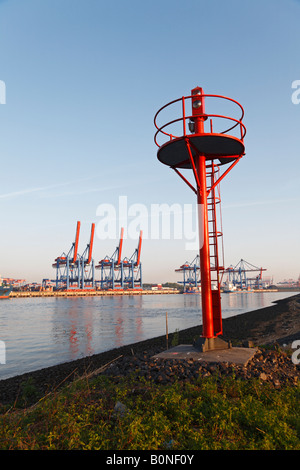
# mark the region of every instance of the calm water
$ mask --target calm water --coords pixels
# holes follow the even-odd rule
[[[0,379],[2,379],[109,350],[113,348],[165,334],[165,318],[168,311],[169,332],[187,328],[201,324],[201,297],[195,293],[187,295],[150,295],[72,298],[46,298],[12,299],[0,301],[0,340],[5,342],[6,356],[6,364],[0,364]],[[276,300],[294,295],[290,292],[271,292],[267,293],[242,293],[222,294],[222,316],[225,318],[249,311],[268,306]]]

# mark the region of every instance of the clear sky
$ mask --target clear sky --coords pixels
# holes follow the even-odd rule
[[[245,109],[246,155],[221,184],[225,258],[225,266],[234,265],[242,258],[255,265],[264,267],[276,282],[290,277],[297,278],[300,272],[299,236],[300,232],[299,202],[300,170],[299,136],[300,104],[292,103],[292,83],[300,78],[299,55],[300,33],[300,1],[294,0],[188,0],[116,1],[90,0],[0,0],[0,78],[2,86],[2,101],[0,105],[0,196],[1,218],[0,272],[3,277],[14,277],[40,282],[44,278],[54,278],[53,260],[71,247],[78,219],[82,225],[79,252],[83,251],[88,242],[91,222],[97,227],[94,249],[95,261],[112,254],[118,242],[119,224],[116,239],[101,240],[99,234],[100,208],[104,204],[115,206],[117,219],[119,196],[126,197],[128,208],[140,203],[151,214],[152,204],[195,204],[195,196],[172,171],[157,161],[153,120],[156,111],[169,101],[188,94],[198,84],[207,93],[228,96],[240,102]],[[178,281],[174,269],[197,254],[197,250],[187,250],[185,239],[154,239],[150,236],[143,241],[142,256],[144,282]],[[129,237],[124,243],[123,256],[131,256],[138,242]]]

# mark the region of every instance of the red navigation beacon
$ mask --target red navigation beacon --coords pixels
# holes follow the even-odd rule
[[[245,153],[244,139],[246,132],[246,128],[242,122],[244,111],[241,105],[236,101],[225,96],[204,94],[202,87],[196,87],[191,90],[191,95],[180,98],[169,103],[161,108],[155,115],[154,123],[157,130],[154,139],[158,149],[157,156],[159,161],[173,169],[195,193],[197,197],[199,220],[199,236],[202,310],[202,336],[195,341],[194,346],[202,351],[228,348],[230,344],[221,339],[222,331],[221,298],[220,290],[221,278],[225,266],[219,263],[219,246],[222,233],[217,226],[217,206],[220,206],[219,183],[237,163]],[[237,109],[242,114],[237,118],[224,115],[207,113],[205,107],[209,100],[214,103],[227,104]],[[164,112],[176,107],[178,113],[178,104],[180,108],[180,115],[175,115],[172,121],[159,125],[157,120],[162,118]],[[185,169],[191,169],[193,173],[195,184],[191,183],[181,172]],[[191,111],[187,112],[187,105]]]

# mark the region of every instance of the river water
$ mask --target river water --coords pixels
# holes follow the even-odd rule
[[[170,294],[168,295],[148,295],[83,297],[61,298],[17,298],[0,301],[0,380],[36,370],[109,350],[124,345],[166,334],[166,311],[168,315],[168,329],[169,333],[201,324],[201,296],[197,294]],[[238,293],[222,294],[222,317],[225,318],[268,306],[274,301],[294,295],[294,292],[264,292],[262,293]]]

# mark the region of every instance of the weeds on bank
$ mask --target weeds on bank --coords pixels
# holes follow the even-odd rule
[[[170,449],[183,450],[208,449],[300,449],[300,389],[296,387],[277,390],[253,380],[245,381],[228,378],[220,380],[217,375],[200,379],[192,383],[161,386],[133,377],[124,379],[117,383],[114,379],[103,376],[89,380],[82,380],[46,398],[32,408],[21,410],[4,410],[0,418],[0,449],[40,449],[67,450],[71,449],[98,450],[145,450]],[[122,404],[122,412],[115,406],[118,402]]]

